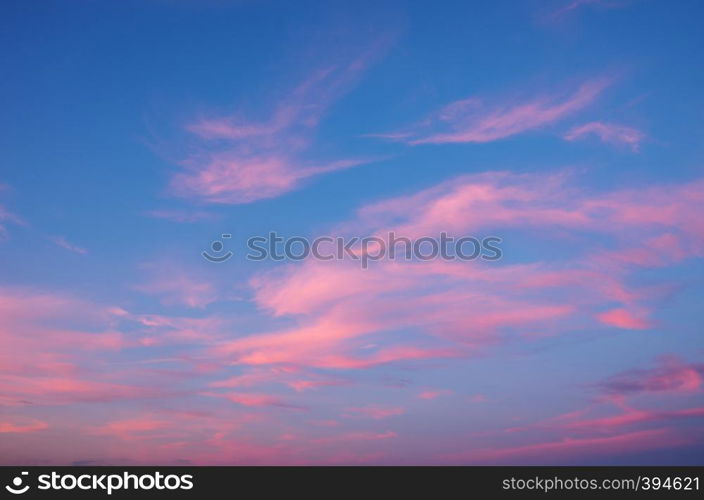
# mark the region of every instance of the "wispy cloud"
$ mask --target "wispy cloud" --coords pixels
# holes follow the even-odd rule
[[[95,431],[98,434],[113,435],[127,440],[136,439],[143,439],[150,436],[155,431],[162,431],[173,426],[172,422],[165,420],[161,420],[153,418],[138,417],[129,419],[108,422]]]
[[[480,464],[555,464],[577,459],[584,464],[587,457],[610,457],[627,450],[632,453],[640,451],[679,447],[687,443],[685,438],[674,433],[669,429],[655,429],[643,431],[628,432],[606,436],[597,436],[570,438],[559,438],[555,440],[501,448],[490,448],[460,453],[445,458],[454,463],[460,462]]]
[[[7,231],[6,224],[9,223],[21,225],[25,225],[22,219],[8,210],[0,203],[0,241],[6,237]],[[0,193],[2,193],[9,188],[4,184],[0,183]]]
[[[435,399],[441,396],[448,395],[452,394],[452,391],[443,389],[428,389],[421,392],[417,395],[418,398],[423,399],[430,400]]]
[[[638,330],[651,328],[653,326],[646,318],[640,317],[633,312],[622,308],[617,308],[605,312],[598,315],[598,318],[602,323],[623,329],[633,329]]]
[[[18,433],[20,434],[40,431],[48,428],[48,423],[34,419],[30,419],[28,420],[24,419],[22,420],[0,421],[0,434],[5,433]]]
[[[214,388],[242,388],[272,384],[282,384],[295,391],[300,392],[330,386],[337,386],[346,384],[348,381],[344,379],[307,373],[301,367],[295,367],[289,366],[285,367],[258,368],[221,380],[212,381],[209,385]]]
[[[379,137],[413,144],[480,143],[495,141],[532,130],[536,130],[566,118],[589,105],[612,83],[612,79],[603,77],[584,82],[573,92],[556,92],[522,100],[514,99],[499,103],[487,103],[477,98],[468,98],[451,103],[424,121],[408,129],[388,134],[380,134]]]
[[[295,409],[300,409],[302,407],[288,403],[282,399],[279,395],[262,393],[238,392],[217,393],[207,392],[204,395],[223,398],[237,404],[248,407],[277,407]]]
[[[84,248],[74,244],[68,241],[65,237],[61,236],[50,236],[48,239],[58,246],[72,252],[84,255],[89,252]]]
[[[385,432],[353,432],[323,437],[316,440],[317,443],[322,444],[329,444],[352,443],[363,441],[374,441],[398,438],[398,433],[391,431],[387,431]]]
[[[187,129],[200,139],[199,150],[182,163],[183,169],[171,178],[171,189],[176,195],[209,203],[241,204],[278,196],[299,187],[304,180],[319,175],[360,165],[375,160],[370,158],[349,158],[329,160],[309,160],[314,132],[332,104],[352,87],[375,59],[383,52],[388,44],[386,40],[378,40],[352,59],[338,61],[315,71],[277,104],[270,118],[261,122],[251,121],[240,115],[202,118],[188,125]]]
[[[590,7],[604,9],[614,9],[626,7],[631,3],[629,0],[567,0],[564,5],[551,13],[550,20],[557,21],[564,18],[570,14],[586,7]]]
[[[704,383],[704,363],[688,363],[676,356],[665,356],[660,359],[654,368],[632,370],[618,374],[601,383],[599,387],[607,393],[613,395],[631,395],[641,393],[668,393],[675,392],[690,393],[701,389]]]
[[[570,129],[564,136],[565,140],[572,141],[584,138],[585,136],[594,135],[598,137],[602,142],[618,145],[625,145],[629,147],[635,152],[639,151],[641,142],[645,139],[645,134],[638,130],[630,127],[608,123],[600,122],[590,122]]]
[[[613,428],[638,424],[656,422],[670,422],[680,419],[695,419],[704,417],[704,407],[700,408],[692,408],[677,410],[631,410],[615,415],[574,421],[565,425],[568,429],[579,430],[585,430],[587,429],[601,431],[607,430]]]
[[[161,261],[151,262],[141,264],[140,268],[143,272],[143,281],[133,287],[144,294],[156,296],[165,305],[185,306],[191,308],[203,308],[214,302],[227,298],[213,278],[189,268],[181,263],[174,260],[165,259]]]
[[[391,417],[403,415],[405,413],[405,409],[401,407],[382,405],[366,405],[368,406],[356,407],[348,407],[345,411],[345,416],[355,418],[364,417],[377,420],[390,418]]]
[[[629,285],[629,277],[643,267],[661,267],[704,253],[704,233],[693,218],[703,201],[697,193],[702,182],[598,194],[582,191],[564,174],[522,175],[494,172],[454,179],[418,193],[365,206],[358,213],[358,218],[346,225],[359,234],[382,235],[392,231],[411,239],[440,233],[465,234],[539,228],[543,236],[585,233],[609,237],[592,239],[591,245],[582,245],[574,258],[564,262],[539,261],[521,264],[432,261],[378,261],[370,273],[349,261],[306,261],[262,274],[252,280],[258,305],[275,316],[295,319],[294,326],[237,338],[213,348],[213,353],[237,364],[259,366],[283,364],[324,368],[357,369],[392,362],[466,356],[499,340],[499,332],[524,329],[558,333],[587,321],[594,327],[602,324],[629,329],[650,328],[650,292]],[[369,345],[387,332],[408,328],[423,335],[411,341]],[[663,252],[651,242],[675,238],[679,253]],[[643,242],[635,248],[650,252],[647,261],[617,257],[634,253],[633,241]]]
[[[148,383],[135,370],[132,374],[104,369],[122,350],[131,347],[145,346],[138,340],[142,334],[139,322],[133,320],[128,332],[119,330],[120,323],[132,319],[131,315],[120,308],[103,306],[63,294],[46,292],[28,288],[6,287],[0,289],[0,406],[63,405],[79,402],[105,402],[158,397],[172,390],[158,388],[159,377],[152,377]]]

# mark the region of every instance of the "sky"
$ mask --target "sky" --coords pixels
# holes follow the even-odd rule
[[[280,2],[261,0],[10,0],[0,6],[0,52],[2,59],[0,130],[0,464],[164,465],[255,464],[551,464],[700,464],[704,455],[704,266],[704,137],[703,4],[697,1],[601,0]],[[456,237],[500,237],[501,259],[377,259],[365,269],[353,259],[248,260],[247,239],[272,233],[288,238],[400,236],[415,240],[445,232]],[[213,263],[202,252],[226,258]]]

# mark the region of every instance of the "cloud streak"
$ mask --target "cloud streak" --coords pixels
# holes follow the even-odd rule
[[[485,143],[507,138],[512,136],[546,127],[576,113],[594,102],[599,96],[613,81],[609,78],[597,78],[583,83],[573,91],[540,96],[520,101],[513,101],[491,104],[477,98],[469,98],[450,103],[426,120],[408,130],[381,135],[378,137],[405,142],[412,145],[425,144],[469,143]]]
[[[603,142],[618,145],[624,145],[628,147],[634,152],[639,152],[641,142],[645,139],[645,134],[638,130],[630,127],[610,123],[598,122],[590,122],[573,128],[563,136],[568,141],[573,141],[578,140],[590,135],[595,135]]]
[[[48,424],[42,421],[31,419],[32,420],[14,421],[0,421],[0,434],[6,433],[20,434],[37,432],[48,428]]]
[[[352,88],[371,64],[386,48],[388,41],[378,40],[360,54],[346,61],[342,60],[317,70],[277,104],[270,118],[261,122],[248,120],[239,115],[234,116],[202,118],[188,125],[186,129],[200,140],[198,151],[182,162],[183,169],[171,178],[170,189],[175,195],[207,203],[222,204],[244,204],[267,198],[273,198],[300,187],[305,180],[320,175],[357,166],[375,160],[370,158],[348,158],[322,161],[309,159],[315,131],[333,103]]]
[[[50,241],[51,241],[58,246],[67,250],[71,252],[83,255],[87,254],[89,252],[85,248],[81,247],[70,242],[63,236],[56,236],[52,237],[49,237]]]

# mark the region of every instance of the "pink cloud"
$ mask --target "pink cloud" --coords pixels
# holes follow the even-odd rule
[[[618,374],[596,385],[606,395],[598,398],[588,407],[556,416],[538,424],[509,429],[514,432],[538,428],[554,430],[558,429],[594,434],[610,433],[615,427],[630,426],[654,422],[670,422],[674,420],[695,419],[704,416],[704,408],[700,407],[665,410],[659,408],[654,410],[634,408],[628,401],[642,394],[650,395],[649,401],[657,401],[660,408],[671,403],[664,401],[664,397],[681,395],[689,400],[693,393],[700,392],[704,372],[704,368],[699,364],[687,363],[677,356],[665,356],[660,359],[657,367],[650,369],[638,369]],[[618,413],[613,414],[613,406],[617,407]]]
[[[0,434],[5,433],[15,433],[20,434],[36,432],[48,428],[48,424],[45,422],[33,419],[22,421],[0,421]]]
[[[625,372],[614,376],[602,383],[600,387],[608,393],[618,395],[627,395],[641,393],[685,393],[699,391],[704,380],[704,364],[687,363],[677,356],[665,356],[660,359],[656,367],[648,369],[639,369]]]
[[[638,330],[651,328],[651,324],[647,320],[637,316],[625,309],[620,308],[618,309],[613,309],[598,315],[598,318],[602,323],[624,329],[633,329]]]
[[[0,405],[15,406],[65,405],[75,403],[97,403],[167,397],[175,391],[164,383],[163,376],[144,377],[143,368],[126,370],[127,365],[119,359],[124,350],[146,347],[139,339],[145,327],[129,313],[118,307],[103,306],[65,295],[26,288],[7,287],[0,289],[0,395]],[[121,331],[124,322],[131,322],[129,333]]]
[[[557,461],[578,459],[582,461],[588,456],[623,453],[633,453],[638,451],[690,445],[693,437],[673,424],[680,421],[698,422],[704,415],[704,407],[662,409],[673,404],[673,397],[679,395],[687,401],[691,400],[692,392],[699,391],[702,368],[698,365],[686,363],[678,357],[669,356],[661,359],[658,368],[642,370],[634,370],[617,375],[597,385],[606,396],[596,398],[589,406],[523,426],[506,428],[502,432],[527,436],[513,438],[513,440],[527,439],[528,444],[504,448],[482,449],[456,454],[454,458],[465,457],[469,462],[484,463],[553,463],[541,460],[541,456]],[[651,395],[647,400],[655,409],[641,409],[632,407],[628,399],[643,393]],[[660,428],[648,429],[649,424],[659,423]],[[539,436],[539,441],[535,442],[534,436]],[[614,415],[614,407],[618,410]]]
[[[346,381],[338,379],[326,379],[293,379],[285,383],[299,393],[307,390],[320,388],[323,387],[343,385]]]
[[[138,463],[177,463],[177,457],[187,454],[190,462],[200,464],[213,463],[213,457],[218,455],[221,464],[231,451],[230,444],[237,439],[238,430],[256,420],[256,416],[228,409],[220,409],[215,412],[206,411],[159,409],[144,413],[137,411],[127,411],[119,409],[120,417],[97,425],[87,425],[88,433],[101,437],[100,442],[118,456],[125,456]],[[242,443],[238,456],[253,454],[265,450],[265,446]]]
[[[351,417],[364,417],[377,420],[402,415],[405,413],[405,409],[401,407],[378,405],[367,405],[369,406],[357,407],[349,407],[345,409],[346,416]]]
[[[117,351],[127,344],[122,333],[113,329],[114,318],[108,309],[71,297],[24,288],[7,287],[0,290],[0,374],[37,376],[50,375],[66,375],[75,372],[74,361],[77,353],[93,350]]]
[[[573,128],[564,135],[564,138],[569,141],[575,141],[591,134],[595,135],[605,143],[617,144],[623,144],[629,147],[635,152],[639,152],[640,144],[646,136],[640,131],[633,128],[609,123],[597,122],[591,122]]]
[[[0,405],[61,405],[79,402],[106,402],[135,399],[144,399],[157,396],[160,392],[143,385],[129,385],[87,380],[76,377],[38,377],[3,375],[0,378],[0,389],[2,393],[0,397]]]
[[[180,305],[192,308],[203,308],[220,299],[220,294],[213,282],[186,270],[181,265],[171,262],[159,262],[161,263],[142,265],[146,275],[146,281],[134,287],[135,289],[147,294],[158,296],[165,305]]]
[[[511,102],[490,106],[477,99],[471,98],[450,103],[429,119],[407,132],[395,133],[392,138],[412,144],[477,143],[490,142],[533,130],[539,129],[573,114],[591,104],[611,83],[610,79],[602,78],[585,82],[572,93],[557,93],[538,97],[520,102]]]
[[[301,408],[285,402],[278,396],[269,394],[259,393],[227,392],[229,393],[203,393],[205,395],[223,398],[243,406],[250,407],[268,407]]]
[[[613,416],[598,418],[579,420],[565,424],[568,429],[581,429],[604,430],[614,427],[630,425],[648,422],[665,421],[670,421],[675,419],[698,418],[704,417],[704,408],[689,408],[689,409],[661,411],[632,410]]]
[[[623,454],[625,449],[630,453],[641,451],[676,447],[684,445],[688,442],[669,429],[653,429],[606,436],[573,438],[567,437],[552,441],[547,441],[503,448],[482,449],[454,455],[448,458],[454,462],[459,461],[488,464],[495,463],[520,464],[536,463],[545,464],[556,464],[566,460],[578,458],[583,461],[585,457],[594,456],[611,456]]]
[[[174,190],[181,196],[199,198],[210,203],[233,204],[249,203],[261,199],[272,198],[297,188],[302,180],[320,174],[348,168],[368,162],[370,160],[343,160],[320,165],[294,165],[288,157],[276,155],[243,158],[238,154],[225,153],[211,156],[206,165],[199,164],[187,173],[177,174],[173,180]]]
[[[425,390],[421,392],[417,395],[418,398],[423,399],[430,400],[435,399],[441,396],[452,394],[452,391],[448,390],[440,389],[428,389],[430,390]]]
[[[387,431],[385,432],[354,432],[325,437],[316,439],[316,443],[323,444],[328,444],[332,443],[335,444],[349,442],[353,443],[360,441],[374,441],[398,438],[398,434],[392,431]]]
[[[266,384],[282,384],[298,392],[330,386],[336,386],[346,384],[346,380],[307,373],[300,368],[280,367],[274,367],[272,368],[256,368],[251,371],[222,380],[213,381],[209,385],[216,388],[228,388],[260,386]]]
[[[380,261],[371,273],[360,269],[357,262],[305,261],[260,274],[251,281],[254,302],[275,326],[255,331],[238,329],[237,319],[191,310],[196,317],[133,313],[113,305],[104,306],[64,295],[17,288],[0,288],[0,403],[16,407],[139,400],[140,406],[177,395],[209,400],[224,411],[256,413],[261,419],[273,417],[275,408],[308,408],[297,403],[321,394],[308,390],[347,383],[330,371],[363,369],[388,362],[430,366],[440,358],[472,357],[495,344],[542,335],[557,335],[586,327],[598,334],[604,322],[628,329],[654,315],[656,294],[632,284],[639,269],[664,266],[703,255],[704,227],[697,218],[702,209],[701,181],[595,194],[564,174],[517,175],[497,172],[460,177],[421,192],[361,207],[355,218],[340,226],[342,231],[376,236],[390,230],[411,238],[445,231],[465,235],[480,231],[529,230],[576,250],[564,259],[517,263],[422,261]],[[194,448],[193,460],[202,463],[243,460],[267,463],[324,462],[335,458],[323,448],[356,439],[384,443],[397,435],[393,432],[342,430],[338,436],[319,437],[326,429],[311,429],[312,435],[304,435],[284,422],[270,422],[266,435],[287,436],[285,443],[253,443],[231,434],[226,424],[214,423],[199,435],[200,421],[165,416],[156,411],[143,415],[110,415],[114,420],[94,426],[105,440],[130,441],[114,448],[140,460],[173,459],[175,450]],[[525,440],[494,455],[481,448],[467,460],[539,460],[540,450],[569,458],[602,453],[620,444],[632,450],[630,438],[610,434],[617,428],[701,417],[701,409],[629,410],[624,416],[601,413],[582,419],[566,419],[554,427],[555,437]],[[676,358],[665,358],[655,368],[619,374],[600,385],[608,395],[654,394],[689,395],[701,390],[702,367]],[[404,408],[394,405],[351,406],[344,414],[373,420],[402,415]],[[176,294],[166,302],[194,307],[212,303],[197,294]],[[180,285],[150,290],[162,299],[189,287]],[[140,446],[143,439],[163,440],[152,450]],[[419,398],[438,398],[440,390],[426,389]],[[150,348],[168,344],[168,355]],[[342,425],[374,422],[343,420]],[[307,440],[321,447],[302,445]]]
[[[637,246],[619,249],[614,251],[605,251],[596,256],[596,260],[607,267],[611,267],[615,264],[632,267],[658,267],[666,263],[673,263],[681,261],[691,256],[696,255],[697,251],[693,249],[691,243],[687,243],[686,238],[680,235],[665,232],[657,236],[646,239]]]
[[[252,122],[240,116],[202,118],[186,127],[200,139],[200,152],[192,155],[182,163],[183,170],[172,177],[170,185],[171,191],[178,196],[210,203],[227,204],[242,204],[277,196],[297,188],[307,179],[326,173],[349,168],[373,161],[369,158],[339,159],[328,161],[312,161],[306,158],[310,152],[313,133],[332,104],[352,87],[389,42],[377,41],[361,54],[345,62],[336,63],[315,71],[276,106],[270,118],[262,122]]]
[[[212,387],[221,388],[248,387],[270,382],[275,376],[275,374],[268,370],[264,370],[239,375],[222,380],[215,381],[208,384]]]
[[[152,433],[153,431],[166,429],[172,425],[169,421],[142,417],[109,422],[96,430],[97,434],[113,435],[125,439],[142,439],[147,435]]]
[[[337,232],[382,236],[392,231],[409,238],[446,233],[467,235],[487,231],[539,229],[544,237],[563,241],[565,232],[601,235],[589,245],[580,245],[578,255],[566,261],[516,264],[446,261],[378,261],[373,272],[363,271],[355,261],[309,261],[289,265],[257,276],[251,281],[258,306],[275,316],[293,319],[293,326],[240,337],[214,346],[212,353],[232,363],[244,365],[289,365],[342,369],[365,368],[376,364],[470,355],[500,340],[500,332],[515,330],[555,334],[595,321],[625,329],[648,327],[652,292],[628,286],[628,277],[640,267],[659,267],[704,254],[704,226],[692,217],[704,207],[699,181],[671,186],[593,194],[577,188],[566,174],[522,175],[494,172],[457,178],[418,193],[361,207],[357,218],[341,226]],[[373,341],[397,330],[418,332],[423,339],[381,346]],[[650,252],[647,260],[624,258],[638,248]]]

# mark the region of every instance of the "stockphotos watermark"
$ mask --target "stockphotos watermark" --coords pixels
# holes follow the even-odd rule
[[[189,474],[164,474],[160,472],[137,474],[127,472],[106,474],[64,474],[53,471],[49,474],[42,474],[37,477],[36,489],[53,491],[64,490],[102,491],[110,495],[115,491],[124,490],[159,490],[163,491],[190,490],[194,487],[193,476]],[[29,475],[29,471],[22,471],[19,475],[15,476],[5,488],[10,493],[14,495],[22,495],[31,489],[29,481],[25,482]]]
[[[246,259],[252,261],[263,261],[267,260],[280,261],[298,261],[311,258],[324,261],[337,260],[349,260],[358,261],[363,269],[368,269],[370,263],[385,260],[427,261],[438,259],[450,261],[470,261],[479,259],[489,261],[499,260],[503,255],[501,248],[502,239],[496,236],[479,237],[469,236],[456,237],[442,231],[437,237],[425,236],[414,238],[399,236],[394,231],[381,236],[352,237],[334,236],[323,236],[312,239],[301,236],[284,237],[275,232],[270,232],[265,236],[253,236],[246,240],[247,251]],[[200,253],[209,262],[221,263],[230,259],[236,253],[228,248],[228,244],[232,239],[232,233],[223,233],[219,239],[211,242],[209,249]]]

